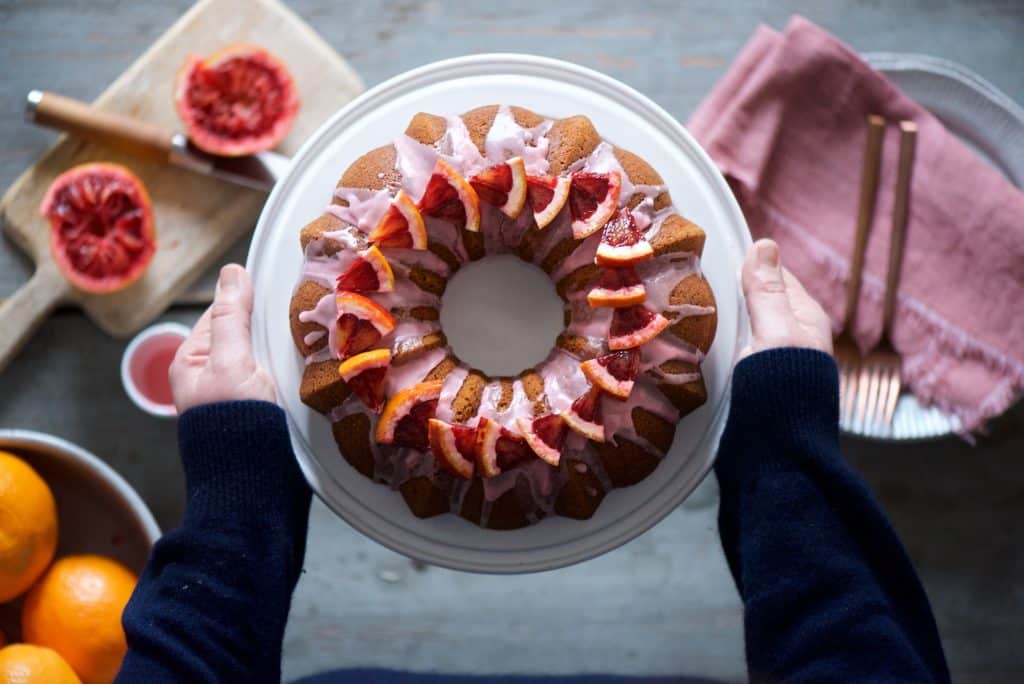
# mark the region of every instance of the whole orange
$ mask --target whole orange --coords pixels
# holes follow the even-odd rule
[[[68,662],[85,684],[108,684],[114,680],[127,649],[126,641],[121,622],[121,616],[137,581],[135,575],[122,565],[110,559],[93,555],[67,557],[57,561],[27,595],[22,614],[22,634],[26,642],[52,648]]]
[[[0,649],[0,684],[81,684],[81,681],[66,661],[54,651],[48,648],[24,644],[15,644]]]
[[[47,484],[26,462],[8,452],[0,451],[0,603],[10,601],[29,588],[42,574],[53,558],[57,541],[57,513],[55,501]]]

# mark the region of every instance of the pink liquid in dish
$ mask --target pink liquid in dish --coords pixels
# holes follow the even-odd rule
[[[130,377],[136,388],[143,397],[156,404],[166,406],[171,405],[173,401],[168,375],[169,368],[174,357],[184,338],[176,333],[162,333],[146,339],[136,350],[130,362]]]

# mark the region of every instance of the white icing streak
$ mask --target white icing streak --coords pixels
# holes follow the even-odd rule
[[[356,227],[364,233],[369,233],[377,224],[391,205],[392,193],[389,189],[372,190],[360,188],[350,188],[340,187],[335,190],[334,196],[347,202],[348,206],[332,204],[327,207],[326,211],[349,224]]]
[[[322,297],[314,308],[308,311],[300,312],[298,316],[300,322],[307,323],[314,323],[323,327],[328,333],[328,346],[312,354],[306,360],[307,365],[313,363],[339,358],[337,336],[337,319],[338,315],[335,294],[333,290]]]
[[[459,366],[449,372],[444,379],[435,416],[438,419],[449,423],[453,422],[453,402],[468,375],[468,369],[462,366]]]
[[[547,135],[553,122],[547,119],[534,128],[523,128],[516,121],[508,105],[501,105],[486,136],[484,146],[488,164],[497,164],[517,156],[523,159],[527,174],[532,175],[547,175],[549,168],[547,157],[549,146]]]
[[[559,348],[552,352],[539,368],[539,372],[544,382],[544,389],[548,405],[553,413],[567,413],[574,401],[585,394],[590,388],[590,383],[581,371],[579,360]]]

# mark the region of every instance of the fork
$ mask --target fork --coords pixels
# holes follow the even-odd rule
[[[890,432],[901,385],[902,360],[892,344],[892,330],[903,257],[904,242],[908,211],[911,176],[916,145],[917,127],[912,121],[901,121],[898,167],[892,219],[888,267],[883,304],[882,335],[877,345],[862,359],[857,384],[866,388],[856,393],[856,414],[865,435],[884,436]]]
[[[858,393],[861,353],[853,338],[853,328],[855,323],[861,286],[864,256],[874,212],[879,175],[879,169],[885,122],[881,116],[870,114],[867,118],[867,136],[862,171],[856,229],[847,290],[846,312],[842,330],[834,342],[834,353],[840,370],[840,422],[846,429],[851,423]]]

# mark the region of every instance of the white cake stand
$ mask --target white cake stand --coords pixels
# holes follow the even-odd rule
[[[642,94],[606,76],[569,63],[531,56],[495,54],[453,59],[424,66],[380,84],[342,109],[321,127],[299,151],[288,174],[276,185],[261,214],[247,262],[257,290],[252,328],[256,357],[271,372],[289,421],[295,454],[314,491],[345,521],[368,536],[402,554],[430,563],[466,571],[505,573],[541,571],[576,563],[613,549],[647,530],[682,502],[710,470],[727,414],[731,370],[737,354],[748,341],[749,329],[738,283],[738,272],[750,238],[746,223],[727,185],[707,155],[676,120]],[[288,318],[289,299],[301,271],[298,229],[323,211],[342,172],[359,155],[400,135],[413,115],[421,111],[447,115],[494,103],[518,104],[553,118],[586,113],[606,140],[645,157],[663,176],[680,211],[708,230],[703,266],[718,301],[718,336],[704,366],[709,397],[707,404],[681,422],[672,448],[655,472],[639,485],[610,491],[592,519],[583,522],[554,516],[524,530],[487,531],[450,514],[424,520],[412,516],[399,494],[358,474],[339,454],[327,420],[301,403],[297,395],[303,363],[290,338]],[[455,315],[478,316],[470,303]]]

